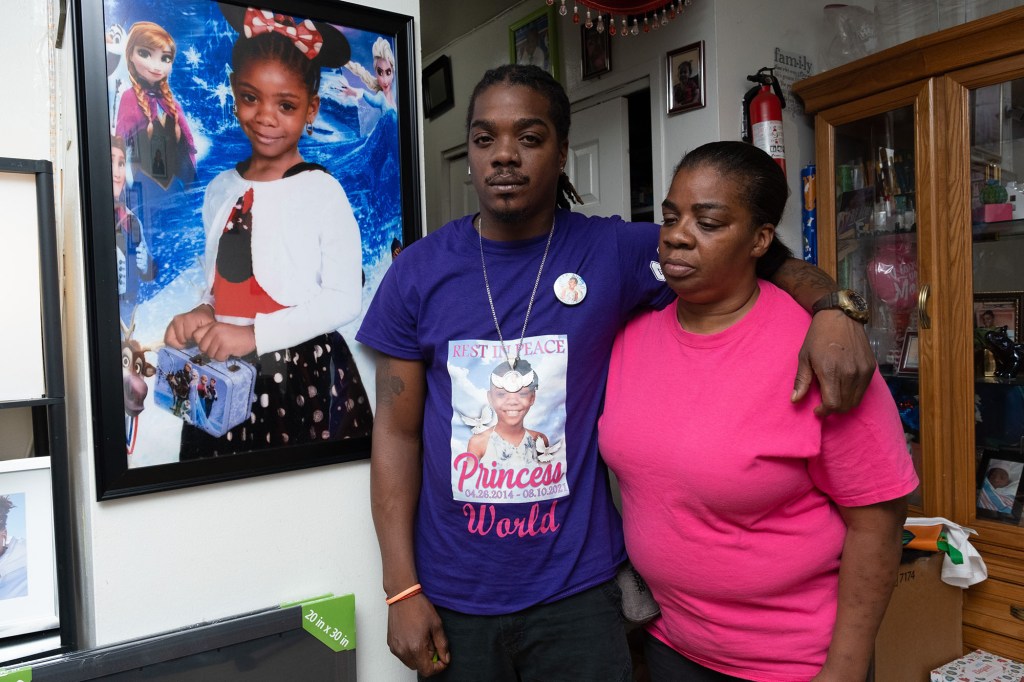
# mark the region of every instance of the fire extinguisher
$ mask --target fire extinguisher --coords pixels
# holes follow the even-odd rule
[[[778,80],[773,73],[773,68],[763,67],[756,74],[747,76],[747,80],[758,84],[747,91],[744,97],[743,116],[744,120],[742,140],[753,144],[766,152],[777,162],[784,172],[786,171],[782,116],[782,110],[785,106],[785,100]]]

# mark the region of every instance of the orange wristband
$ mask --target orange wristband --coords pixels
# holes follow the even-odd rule
[[[390,605],[409,598],[421,593],[422,589],[421,584],[417,583],[392,597],[386,599],[386,604]]]

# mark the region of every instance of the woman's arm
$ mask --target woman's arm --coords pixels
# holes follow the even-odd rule
[[[815,409],[815,413],[823,416],[833,412],[846,412],[859,404],[875,370],[876,362],[862,325],[837,310],[825,310],[814,314],[811,325],[799,354],[799,361],[792,397],[793,403],[803,399],[810,388],[812,375],[818,379],[822,401]],[[837,289],[835,282],[822,270],[801,260],[788,258],[780,265],[771,278],[772,282],[788,293],[809,312],[816,301]]]
[[[896,580],[902,548],[901,533],[907,510],[906,498],[900,498],[891,501],[862,507],[838,507],[847,527],[840,568],[837,616],[825,664],[813,682],[863,682],[866,678],[878,629],[886,610]]]
[[[371,509],[382,559],[384,591],[390,597],[418,583],[414,552],[414,525],[422,476],[421,433],[425,403],[425,367],[421,361],[404,360],[384,355],[377,355],[376,404],[371,447]],[[448,645],[439,616],[424,594],[420,594],[388,606],[388,644],[393,654],[421,675],[429,676],[446,669],[449,659]]]

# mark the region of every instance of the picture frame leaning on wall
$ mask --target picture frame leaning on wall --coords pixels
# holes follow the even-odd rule
[[[417,88],[412,17],[358,5],[324,0],[275,0],[253,4],[199,0],[106,0],[76,4],[82,202],[98,499],[104,499],[366,458],[370,453],[374,360],[353,338],[367,306],[395,254],[421,233]],[[282,73],[294,87],[273,91],[260,80],[271,71]]]
[[[9,460],[0,460],[0,639],[53,629],[59,626],[52,491],[49,457],[29,457]]]

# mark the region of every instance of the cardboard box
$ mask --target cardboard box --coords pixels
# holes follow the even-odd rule
[[[931,672],[930,682],[958,682],[962,680],[969,680],[973,682],[1024,682],[1024,664],[983,651],[979,649],[953,661]]]
[[[931,553],[913,560],[906,559],[921,553],[907,551],[898,573],[897,582],[876,639],[871,679],[875,682],[906,682],[926,680],[931,671],[962,654],[962,590],[941,581],[941,570],[944,553]]]

